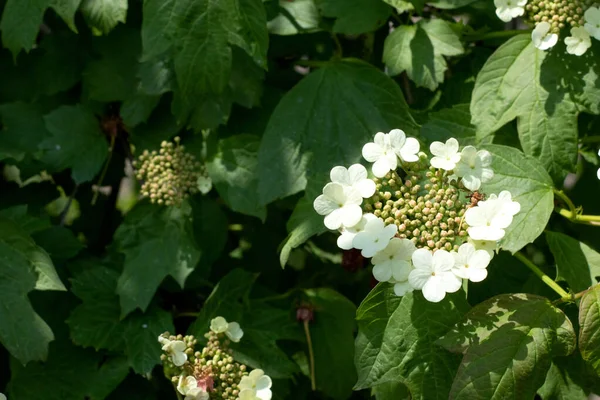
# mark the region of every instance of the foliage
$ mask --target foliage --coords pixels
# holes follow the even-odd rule
[[[532,22],[527,7],[522,24],[503,24],[490,0],[0,0],[0,76],[0,362],[0,391],[12,400],[177,399],[158,337],[165,332],[193,336],[205,346],[210,323],[217,315],[241,324],[244,339],[230,346],[235,364],[262,370],[273,379],[273,399],[582,399],[600,391],[600,273],[598,144],[600,140],[600,41],[594,39],[581,57],[569,53],[563,37],[548,52],[538,49],[525,25]],[[422,153],[432,142],[453,139],[491,152],[494,177],[480,187],[485,194],[508,190],[520,206],[488,268],[485,282],[469,282],[437,303],[429,302],[419,290],[398,296],[392,283],[376,283],[359,250],[340,250],[313,207],[335,165],[365,164],[361,151],[376,133],[400,129],[419,140]],[[170,179],[172,157],[160,150],[176,146],[183,160],[195,160],[177,187]],[[154,184],[161,186],[161,196],[180,199],[173,205],[151,200]],[[472,194],[464,189],[461,201],[468,202]],[[165,173],[159,176],[150,170],[157,165]]]

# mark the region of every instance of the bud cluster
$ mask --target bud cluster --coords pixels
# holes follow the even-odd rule
[[[526,15],[525,17],[534,25],[540,22],[548,22],[551,26],[551,32],[557,34],[566,27],[578,27],[584,25],[584,12],[593,4],[593,0],[531,0],[525,7]]]
[[[376,185],[376,191],[374,196],[366,200],[363,208],[365,212],[371,212],[376,216],[382,218],[386,225],[394,224],[399,228],[396,237],[409,239],[420,248],[426,248],[433,251],[440,249],[456,251],[467,235],[467,226],[463,219],[467,204],[461,201],[457,185],[451,184],[443,172],[430,166],[428,171],[411,172],[405,177],[403,182],[395,172],[389,172],[384,178],[374,178]]]
[[[199,191],[198,181],[206,175],[204,166],[191,154],[186,152],[184,146],[179,144],[181,140],[176,136],[174,143],[163,141],[159,151],[144,151],[134,163],[136,170],[136,178],[142,183],[141,192],[144,197],[148,197],[152,203],[169,206],[179,205],[183,200]]]

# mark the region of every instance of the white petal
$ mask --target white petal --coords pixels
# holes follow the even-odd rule
[[[226,331],[228,326],[228,324],[224,317],[219,316],[211,320],[210,327],[211,331],[212,331],[216,333],[222,333]]]
[[[349,204],[351,205],[346,205],[339,210],[342,214],[342,224],[346,227],[350,227],[354,226],[360,222],[362,218],[362,210],[360,206],[353,204]],[[339,228],[333,228],[338,229]]]
[[[409,276],[408,281],[413,288],[418,289],[422,289],[429,280],[429,279],[433,277],[430,272],[422,269],[415,269],[410,272]]]
[[[465,268],[464,265],[459,267],[455,267],[452,269],[452,273],[453,273],[458,277],[462,279],[469,279],[470,273],[469,268]]]
[[[446,293],[441,284],[441,278],[434,276],[426,282],[422,289],[423,294],[426,299],[431,302],[438,302],[444,299]]]
[[[410,137],[406,139],[404,146],[400,150],[398,155],[403,161],[408,162],[415,162],[419,160],[418,154],[420,147],[418,140],[414,138]]]
[[[489,167],[492,163],[492,156],[490,152],[486,150],[481,150],[477,152],[477,156],[481,161],[482,168],[483,167]]]
[[[361,181],[365,179],[367,179],[368,174],[366,168],[361,164],[354,164],[348,168],[349,181],[351,185],[352,185]]]
[[[384,177],[392,168],[388,160],[385,156],[382,156],[382,157],[376,160],[372,167],[373,174],[377,177],[380,178]]]
[[[390,280],[392,276],[392,271],[388,262],[382,264],[374,265],[373,270],[373,275],[376,280],[380,282],[386,282]]]
[[[324,186],[323,190],[323,194],[333,201],[343,205],[346,201],[346,191],[344,188],[344,186],[337,183],[329,183]]]
[[[406,135],[402,130],[398,129],[394,129],[389,132],[390,144],[394,149],[401,149],[404,145],[406,141]]]
[[[444,143],[438,141],[434,141],[434,142],[430,144],[430,151],[433,155],[438,156],[444,156],[445,154],[445,147]]]
[[[470,227],[481,226],[486,225],[488,221],[486,214],[486,210],[479,206],[475,206],[477,207],[472,207],[468,209],[465,213],[465,221]]]
[[[446,293],[453,293],[459,290],[462,286],[462,280],[453,273],[451,272],[445,272],[440,277],[441,286]]]
[[[363,231],[364,232],[361,232],[357,233],[353,240],[353,247],[357,249],[361,249],[361,250],[367,247],[371,244],[373,239],[372,240],[373,235],[371,233]]]
[[[175,366],[181,366],[186,362],[187,358],[187,354],[177,351],[179,352],[176,352],[172,353],[171,358]]]
[[[454,138],[449,138],[446,142],[445,144],[446,150],[449,154],[456,153],[457,153],[459,149],[459,145],[458,141]]]
[[[370,179],[364,179],[360,181],[356,183],[355,183],[353,187],[358,191],[363,198],[367,198],[371,197],[375,193],[376,187],[376,186],[375,182]]]
[[[429,274],[434,270],[432,268],[433,256],[430,250],[424,249],[417,249],[412,255],[412,261],[415,268],[425,271]]]
[[[468,279],[472,282],[480,282],[484,280],[487,276],[488,272],[487,273],[487,269],[472,269],[470,272]]]
[[[349,177],[349,170],[342,166],[335,166],[330,172],[330,180],[335,183],[338,183],[344,185],[351,185],[351,181]]]
[[[480,227],[468,227],[467,231],[470,237],[475,240],[498,241],[504,237],[505,233],[506,232],[502,229],[492,227],[482,226]]]
[[[472,191],[474,191],[478,190],[481,186],[481,180],[476,176],[471,174],[467,174],[462,177],[462,182],[464,186],[468,189]]]
[[[324,195],[320,195],[314,200],[313,206],[316,211],[319,215],[327,215],[331,213],[339,208],[339,204],[333,201],[328,197]]]
[[[363,146],[362,153],[364,159],[370,162],[374,162],[378,160],[383,154],[384,149],[380,146],[374,143],[368,143]]]
[[[342,209],[337,209],[325,216],[324,223],[325,225],[328,229],[335,230],[339,229],[342,225],[344,220],[345,215],[342,211]]]
[[[413,287],[409,284],[410,283],[406,281],[404,282],[398,282],[394,284],[394,293],[398,296],[404,296],[407,292],[411,292],[413,291]]]
[[[386,145],[386,136],[388,135],[382,132],[378,132],[374,137],[374,143],[382,147]]]
[[[491,258],[489,254],[484,250],[477,250],[470,256],[469,260],[469,264],[471,268],[484,269],[490,264]]]
[[[272,382],[270,377],[266,375],[263,375],[257,379],[255,384],[256,388],[257,391],[266,389],[270,389],[272,385]]]
[[[413,268],[411,264],[406,261],[398,260],[393,262],[390,269],[394,280],[399,282],[408,280],[408,277]]]
[[[433,271],[437,274],[446,271],[450,271],[454,266],[454,257],[450,253],[445,250],[438,250],[433,254],[432,261],[432,267]]]
[[[356,235],[356,233],[345,231],[339,236],[337,240],[337,244],[339,248],[345,250],[349,250],[353,248],[352,244],[353,240]]]
[[[227,331],[225,332],[227,336],[228,336],[230,340],[236,343],[240,341],[243,336],[244,333],[239,324],[240,323],[234,322],[230,322]]]

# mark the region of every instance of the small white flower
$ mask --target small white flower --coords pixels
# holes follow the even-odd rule
[[[210,192],[212,188],[212,179],[208,176],[199,176],[197,180],[197,185],[198,189],[202,194],[206,194]]]
[[[362,219],[362,210],[360,206],[362,202],[362,198],[360,194],[350,188],[346,188],[338,183],[328,183],[323,189],[323,194],[316,198],[313,205],[318,214],[325,215],[324,224],[329,229],[335,230],[341,227],[351,227],[357,224]]]
[[[210,329],[215,333],[225,333],[231,341],[235,342],[239,342],[243,336],[243,331],[240,326],[238,322],[227,322],[225,318],[219,316],[211,320]]]
[[[508,227],[512,222],[513,216],[517,214],[520,210],[520,203],[512,201],[510,192],[503,191],[497,196],[492,193],[486,201],[480,201],[476,207],[469,208],[465,214],[465,220],[469,227],[467,231],[470,237],[475,240],[497,241],[503,238],[505,234],[504,229]]]
[[[392,238],[384,249],[376,253],[372,259],[373,266],[373,274],[376,280],[380,282],[385,282],[389,281],[396,282],[404,282],[408,280],[408,275],[412,269],[411,260],[412,255],[416,249],[415,245],[409,239]]]
[[[597,176],[600,181],[600,167],[597,171]],[[600,157],[600,151],[599,149],[598,154]]]
[[[494,4],[496,8],[496,13],[499,18],[500,19],[505,22],[508,22],[514,18],[524,15],[524,7],[527,3],[527,0],[494,0]]]
[[[369,198],[375,193],[376,187],[375,182],[367,177],[368,176],[366,168],[360,164],[354,164],[347,169],[342,166],[337,166],[332,169],[330,173],[331,182],[342,184],[341,185],[352,188],[364,198]]]
[[[600,8],[596,7],[591,7],[584,13],[585,22],[584,27],[589,34],[597,40],[600,40]]]
[[[391,170],[395,170],[397,166],[398,157],[405,162],[413,162],[418,161],[418,152],[420,147],[418,141],[414,138],[407,138],[404,132],[398,129],[394,129],[387,134],[379,131],[374,138],[374,142],[368,143],[363,146],[362,153],[363,157],[368,161],[374,163],[372,167],[373,174],[377,177],[383,177]]]
[[[473,244],[469,243],[464,243],[459,247],[458,252],[452,254],[454,257],[455,262],[453,270],[453,273],[460,278],[469,280],[472,282],[482,282],[487,276],[487,267],[491,260],[490,255],[484,250],[477,250]]]
[[[178,384],[177,389],[182,395],[185,395],[185,400],[209,400],[209,394],[200,388],[196,379],[192,376],[188,376],[186,377],[180,376]]]
[[[362,232],[357,233],[353,240],[353,247],[361,250],[361,254],[365,257],[372,257],[379,251],[385,249],[391,239],[397,233],[397,227],[395,224],[385,225],[384,221],[380,218],[375,219],[367,222]]]
[[[567,47],[566,46],[567,53],[579,56],[583,55],[591,45],[591,39],[589,33],[582,27],[575,27],[570,30],[571,36],[567,37],[564,41]]]
[[[545,21],[538,23],[532,32],[532,41],[535,47],[541,50],[547,50],[556,45],[558,41],[558,35],[554,33],[550,33],[551,26],[549,22]]]
[[[474,240],[473,239],[469,237],[468,239],[468,243],[472,244],[475,248],[477,250],[485,250],[490,256],[490,258],[493,258],[497,249],[498,245],[496,241]]]
[[[0,393],[0,400],[7,400],[7,397],[2,393]]]
[[[341,233],[337,240],[338,247],[344,250],[349,250],[353,248],[353,240],[357,233],[362,231],[367,222],[373,219],[376,219],[377,217],[371,213],[367,213],[362,216],[361,220],[356,226],[341,229]]]
[[[270,400],[272,396],[271,390],[272,382],[270,377],[264,374],[264,371],[260,369],[255,369],[247,376],[243,376],[239,384],[240,394],[240,399],[252,399],[257,398],[261,400]],[[247,397],[242,397],[243,392],[247,391],[245,395]],[[250,397],[250,393],[255,396],[256,397]]]
[[[185,351],[187,347],[183,341],[178,340],[172,341],[161,336],[157,337],[159,342],[162,346],[162,350],[170,356],[172,362],[176,366],[182,366],[187,360],[187,355]]]
[[[468,189],[472,191],[476,191],[480,188],[482,183],[490,181],[494,175],[493,171],[490,167],[492,162],[492,156],[488,151],[484,150],[477,151],[473,146],[467,146],[462,150],[460,160],[456,167],[455,172],[457,176],[462,178],[463,185]]]
[[[452,271],[454,264],[454,258],[450,253],[444,250],[438,250],[434,253],[426,249],[417,249],[412,256],[412,261],[415,268],[409,275],[408,282],[416,289],[421,289],[425,298],[431,302],[438,302],[444,299],[446,293],[452,293],[458,291],[462,285],[462,281]]]
[[[454,169],[462,156],[458,153],[459,143],[455,138],[449,138],[444,145],[444,143],[437,141],[431,143],[430,148],[431,153],[434,155],[430,162],[433,167],[450,171]]]
[[[408,281],[398,282],[394,283],[394,292],[396,296],[403,296],[407,293],[413,291],[414,289],[411,285]]]

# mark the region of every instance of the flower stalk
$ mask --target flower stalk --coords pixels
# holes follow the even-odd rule
[[[518,252],[513,255],[518,259],[524,264],[537,276],[548,286],[563,298],[571,298],[571,296],[559,285],[551,278],[547,275],[532,262],[526,256],[519,252]]]

